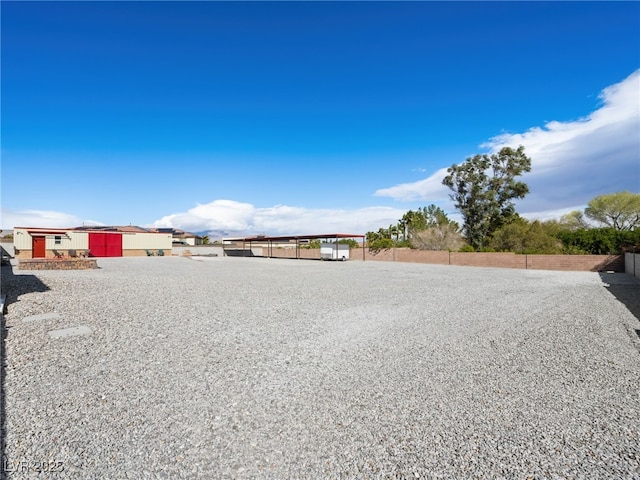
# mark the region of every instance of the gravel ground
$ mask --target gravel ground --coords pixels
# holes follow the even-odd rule
[[[640,478],[640,321],[609,287],[623,289],[631,299],[640,297],[640,282],[629,275],[456,267],[378,262],[325,262],[277,259],[148,257],[99,260],[100,270],[34,272],[3,269],[3,290],[8,294],[5,382],[6,443],[3,469],[7,478],[134,479],[148,478],[197,479],[578,478]],[[88,327],[92,333],[53,339],[48,333],[69,327]]]

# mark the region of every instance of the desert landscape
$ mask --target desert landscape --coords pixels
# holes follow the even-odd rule
[[[137,257],[100,259],[98,270],[25,272],[3,265],[3,288],[6,294],[3,406],[6,430],[4,473],[7,478],[32,478],[35,467],[48,470],[47,478],[265,478],[632,478],[640,475],[640,407],[637,384],[640,373],[640,323],[629,304],[614,292],[638,293],[640,281],[627,274],[504,269],[384,262],[326,262],[284,259],[215,257]]]

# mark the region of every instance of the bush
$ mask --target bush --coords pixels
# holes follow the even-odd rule
[[[526,219],[518,218],[517,220],[503,226],[494,233],[490,242],[488,245],[497,251],[504,251],[525,254],[555,254],[562,253],[562,245],[560,241],[549,232],[549,228],[538,221],[529,223]]]
[[[421,231],[414,232],[411,241],[412,247],[422,250],[431,250],[440,251],[444,250],[453,251],[458,250],[464,242],[462,236],[458,231],[457,224],[447,224],[433,226]]]
[[[395,242],[390,238],[378,238],[368,244],[369,250],[379,250],[393,248],[395,247]]]
[[[562,231],[557,234],[563,245],[564,253],[592,254],[596,255],[609,254],[619,254],[634,247],[640,247],[640,229],[637,228],[632,231],[620,231],[610,227],[604,228],[580,229],[574,231]]]

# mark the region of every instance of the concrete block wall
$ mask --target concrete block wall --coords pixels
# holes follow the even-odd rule
[[[202,255],[216,255],[222,257],[224,254],[222,246],[218,245],[210,245],[182,246],[178,246],[174,245],[172,248],[172,254],[180,256],[187,255],[191,255],[195,256]]]
[[[623,255],[522,255],[511,253],[424,251],[403,248],[372,251],[365,249],[365,261],[396,261],[420,263],[486,267],[574,271],[606,271],[625,272],[625,263]],[[357,260],[362,258],[362,249],[353,249],[350,255],[351,259]],[[639,260],[637,269],[640,270],[640,262]]]
[[[489,267],[512,268],[516,268],[523,269],[527,267],[527,263],[524,255],[516,255],[512,253],[498,253],[476,252],[450,252],[450,265],[467,266]]]
[[[405,248],[394,248],[377,250],[364,249],[364,261],[384,261],[467,266],[527,269],[577,271],[606,271],[625,272],[625,257],[621,255],[523,255],[506,252],[459,252],[437,251],[424,251]],[[297,258],[295,248],[289,249],[285,248],[261,249],[254,247],[254,256],[280,258],[320,259],[320,249],[299,249]],[[354,261],[363,260],[363,250],[358,248],[350,250],[350,260]],[[640,257],[637,268],[640,272]]]
[[[405,249],[398,249],[395,253],[396,261],[407,262],[433,264],[441,264],[445,265],[450,264],[450,253],[447,251],[425,251]],[[360,250],[353,254],[355,258],[362,258]]]
[[[532,269],[575,271],[606,271],[625,272],[624,256],[620,255],[526,255],[527,259],[527,268]]]

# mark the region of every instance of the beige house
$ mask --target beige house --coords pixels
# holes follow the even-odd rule
[[[148,230],[151,231],[161,233],[168,233],[172,235],[174,245],[179,245],[191,246],[202,245],[202,237],[196,234],[178,229],[174,228],[164,228],[153,228]]]
[[[99,257],[111,257],[157,255],[171,255],[172,241],[172,234],[153,232],[140,227],[130,226],[111,226],[109,227],[80,227],[64,229],[57,229],[22,227],[15,227],[13,241],[16,258],[46,258],[84,256]]]

